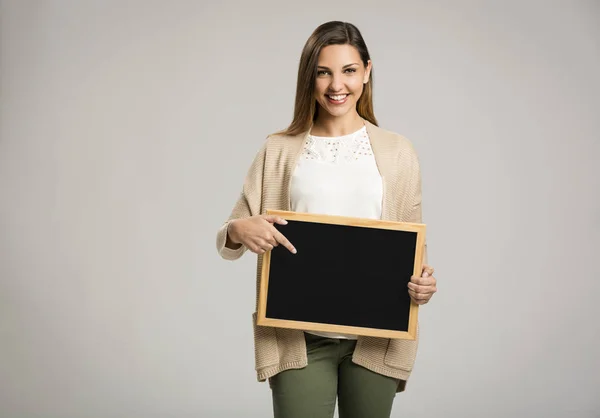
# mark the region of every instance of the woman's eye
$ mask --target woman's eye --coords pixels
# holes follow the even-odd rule
[[[330,71],[324,70],[318,70],[317,73],[318,76],[322,76],[329,75],[330,73]],[[356,69],[354,68],[349,68],[344,70],[344,73],[356,73]]]

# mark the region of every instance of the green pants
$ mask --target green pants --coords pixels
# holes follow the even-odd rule
[[[272,377],[270,383],[272,390],[274,413],[274,418],[333,418],[337,397],[340,418],[389,418],[398,383],[397,379],[381,375],[353,363],[351,359],[356,344],[356,340],[325,338],[305,333],[308,356],[308,365],[302,369],[287,370]]]

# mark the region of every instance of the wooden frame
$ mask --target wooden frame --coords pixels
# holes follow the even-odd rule
[[[264,326],[297,329],[309,331],[317,331],[359,335],[366,336],[415,340],[418,317],[418,306],[411,298],[408,319],[408,327],[406,331],[332,324],[272,318],[266,317],[267,307],[267,301],[271,260],[271,251],[267,251],[263,256],[259,294],[257,318],[257,325]],[[422,224],[347,217],[311,214],[283,211],[267,210],[267,214],[279,216],[287,220],[324,224],[340,225],[401,231],[416,233],[416,243],[412,275],[421,275],[422,268],[426,226]]]

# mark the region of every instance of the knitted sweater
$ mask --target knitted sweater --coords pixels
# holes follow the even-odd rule
[[[224,259],[233,260],[240,258],[247,249],[244,245],[235,250],[225,247],[229,222],[233,220],[266,213],[267,209],[280,210],[290,210],[290,189],[291,177],[308,136],[308,132],[295,136],[271,135],[267,139],[256,156],[247,174],[241,194],[228,219],[218,231],[216,242],[218,252]],[[410,142],[402,136],[382,129],[365,120],[373,152],[383,183],[382,220],[422,223],[421,210],[421,179],[418,158]],[[284,370],[304,368],[307,364],[307,353],[303,330],[256,326],[256,309],[253,316],[255,359],[255,368],[258,380],[263,381]],[[418,344],[418,326],[417,338],[413,340],[392,339],[359,336],[352,358],[353,362],[377,373],[399,379],[398,392],[403,391],[413,368]],[[258,302],[262,256],[258,256],[256,275],[256,307]],[[424,259],[426,264],[427,251],[425,246]]]

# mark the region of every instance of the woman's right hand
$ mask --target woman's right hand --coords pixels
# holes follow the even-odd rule
[[[271,215],[258,215],[250,217],[232,220],[228,229],[228,236],[232,243],[245,245],[249,250],[257,254],[262,254],[281,244],[294,254],[297,252],[294,247],[283,234],[276,229],[273,224],[276,223],[282,225],[286,225],[287,221],[279,216]]]

